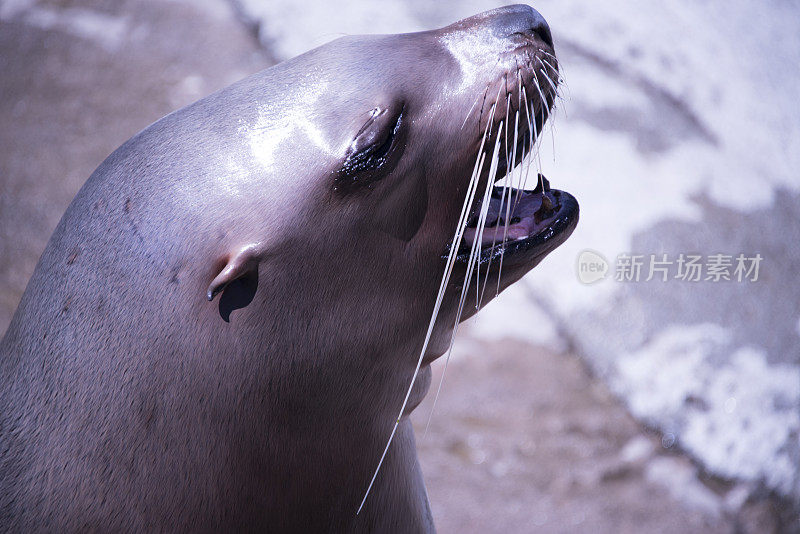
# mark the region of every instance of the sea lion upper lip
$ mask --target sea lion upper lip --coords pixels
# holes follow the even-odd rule
[[[541,133],[553,110],[557,95],[555,88],[560,80],[558,73],[559,64],[553,48],[544,43],[519,37],[522,42],[508,53],[514,60],[514,64],[487,87],[478,117],[479,132],[489,129],[490,133],[486,141],[490,147],[495,135],[501,135],[500,131],[492,132],[501,122],[506,123],[504,135],[508,137],[507,143],[511,143],[517,134],[518,142],[512,151],[502,150],[498,162],[498,176],[507,173],[511,163],[518,163],[531,152],[535,143],[531,143],[531,138]],[[499,106],[496,113],[491,113],[491,107],[496,104]],[[479,144],[482,136],[478,135],[474,142]],[[533,102],[539,102],[538,109]],[[512,161],[507,161],[513,153]]]

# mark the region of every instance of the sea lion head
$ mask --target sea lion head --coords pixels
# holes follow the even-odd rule
[[[353,288],[352,294],[338,290],[339,305],[354,323],[419,338],[434,303],[451,248],[456,247],[452,277],[439,313],[443,326],[433,338],[443,341],[452,327],[471,257],[476,263],[471,272],[489,286],[483,293],[482,304],[526,273],[569,236],[577,221],[578,203],[569,194],[549,188],[548,182],[534,173],[527,178],[530,192],[495,187],[486,194],[487,187],[515,167],[512,181],[521,182],[526,170],[519,164],[537,140],[557,96],[558,64],[549,27],[541,15],[528,6],[511,6],[479,14],[437,30],[395,35],[345,36],[270,69],[273,80],[280,79],[281,93],[265,95],[256,118],[247,127],[259,173],[274,177],[281,193],[270,192],[270,200],[288,198],[286,209],[270,210],[267,234],[242,247],[209,287],[209,298],[265,258],[288,246],[315,251],[313,265],[298,259],[293,274],[304,288],[337,278],[336,286]],[[465,319],[478,308],[472,291],[460,319]],[[433,340],[430,350],[440,354],[446,345]],[[467,223],[459,243],[457,231],[460,218]],[[495,169],[491,165],[495,147],[499,147]],[[475,240],[482,246],[471,254]],[[247,193],[257,198],[256,186]]]

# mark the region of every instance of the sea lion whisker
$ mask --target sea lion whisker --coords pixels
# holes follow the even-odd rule
[[[497,171],[499,165],[500,149],[500,132],[505,124],[501,121],[498,128],[498,132],[495,149],[492,158],[486,188],[481,206],[480,214],[478,224],[476,238],[473,244],[472,254],[469,264],[471,268],[477,265],[476,274],[476,309],[478,308],[479,290],[479,286],[480,280],[478,276],[480,269],[480,259],[483,235],[490,202],[489,201],[491,195],[493,179]],[[471,277],[471,272],[468,272],[465,284],[468,284]]]
[[[492,107],[478,150],[478,157],[470,181],[470,186],[463,205],[440,285],[432,314],[418,359],[408,388],[399,412],[381,456],[355,515],[360,514],[374,484],[395,435],[404,411],[407,405],[423,359],[430,341],[438,314],[449,282],[467,221],[470,208],[474,200],[474,196],[483,166],[483,150],[493,121],[496,108],[496,100]]]
[[[481,135],[480,131],[482,120],[483,114],[485,107],[486,99],[490,85],[487,84],[487,86],[484,92],[479,115],[479,119],[477,124],[478,134],[479,138]],[[484,130],[484,134],[486,133]],[[477,165],[477,160],[476,163]]]
[[[564,85],[567,93],[571,93],[569,85],[566,80],[567,76],[562,65],[556,56],[542,49],[538,50],[550,58],[555,62],[557,66],[555,69],[558,73],[560,78],[559,83]]]
[[[516,155],[519,141],[517,137],[519,126],[519,115],[524,101],[526,108],[528,104],[524,86],[522,80],[522,74],[518,67],[517,73],[518,91],[518,103],[515,118],[515,126],[514,161],[512,168],[511,182],[513,186],[514,171],[518,174],[521,181],[522,171],[521,167],[517,172]],[[511,216],[511,190],[508,193],[508,203],[506,206],[506,212],[504,220],[504,225],[503,244],[507,239]],[[503,263],[506,250],[504,246],[501,251],[500,264],[499,264],[497,280],[496,295],[499,295]],[[506,186],[504,190],[504,195],[508,187],[507,182],[509,181],[507,175]],[[502,203],[499,211],[502,211]]]
[[[544,192],[543,176],[541,172],[541,157],[539,148],[537,146],[536,150],[536,154],[537,186]],[[538,133],[536,130],[536,123],[534,118],[531,128],[532,126],[533,131],[532,133],[536,135],[536,139],[535,143],[540,145],[538,137],[539,137]],[[530,116],[529,117],[529,126],[531,125]],[[533,151],[533,147],[531,150]]]
[[[516,166],[516,155],[518,143],[518,132],[519,110],[515,111],[514,138],[512,150],[510,157],[511,161],[510,165],[511,173],[507,172],[504,178],[504,184],[500,206],[498,210],[498,223],[500,214],[502,214],[505,205],[506,213],[503,238],[499,246],[497,243],[497,238],[499,229],[499,225],[495,223],[492,241],[492,247],[486,269],[486,274],[484,281],[476,307],[481,307],[489,277],[489,273],[494,256],[494,250],[497,246],[501,247],[500,270],[502,270],[503,247],[507,234],[509,214],[509,210],[511,202],[511,194],[506,200],[506,193],[508,189],[509,176],[513,176]],[[508,162],[509,155],[506,149],[506,161]],[[506,143],[507,141],[507,131],[508,127],[506,125]],[[493,184],[489,182],[488,186],[493,188]]]
[[[521,73],[518,69],[517,73],[518,91],[518,99],[517,112],[515,118],[515,133],[518,132],[519,116],[522,106],[523,100],[527,108],[526,95]],[[506,208],[503,243],[507,238],[511,215],[511,192],[509,192],[508,204]],[[499,294],[499,288],[502,271],[502,267],[505,251],[505,247],[501,254],[500,264],[498,272],[498,279],[497,294]],[[522,169],[516,170],[516,159],[511,169],[516,172],[519,177],[518,184],[522,179]],[[516,158],[517,147],[519,140],[515,137],[514,154]],[[513,173],[511,181],[513,185]],[[519,191],[516,196],[519,197]]]
[[[453,346],[458,327],[460,314],[460,310],[462,310],[468,285],[469,275],[465,276],[465,283],[462,289],[459,304],[459,311],[451,337],[442,375],[437,389],[423,434],[423,438],[426,436],[438,399],[441,388],[443,383]],[[476,163],[476,169],[469,185],[467,197],[470,202],[465,202],[465,206],[470,205],[474,199],[474,196],[477,189],[478,177],[480,176],[485,160],[486,153],[479,153]],[[466,220],[464,220],[464,225],[459,224],[459,229],[463,235],[464,228],[466,224]]]
[[[517,124],[515,121],[514,132],[514,143],[510,154],[508,147],[508,127],[509,123],[508,119],[511,106],[511,94],[507,92],[506,109],[506,125],[504,131],[506,171],[504,178],[504,185],[502,193],[500,207],[497,214],[502,212],[503,207],[506,201],[506,193],[509,173],[507,169],[511,169],[512,174],[515,166],[515,161],[517,138]],[[487,264],[483,287],[480,291],[480,297],[476,292],[476,300],[478,309],[482,302],[485,289],[494,255],[494,251],[497,246],[497,239],[498,227],[495,222],[490,255]],[[494,178],[490,177],[487,187],[493,189],[494,187]],[[475,288],[478,289],[479,285]]]
[[[521,194],[521,189],[523,178],[523,172],[521,168],[518,173],[517,190],[514,203],[515,207]],[[519,80],[520,86],[520,97],[526,96],[525,88],[522,84],[522,79]],[[521,109],[521,104],[518,108]],[[527,106],[527,101],[525,102],[526,106]],[[529,149],[531,146],[529,142]]]
[[[470,247],[470,255],[460,296],[453,331],[445,360],[445,364],[429,415],[423,436],[426,435],[437,403],[448,365],[463,310],[471,281],[472,273],[480,257],[480,251],[481,235],[486,216],[488,212],[488,200],[491,194],[491,178],[496,171],[499,158],[499,151],[501,142],[500,131],[503,127],[502,121],[498,128],[489,174],[487,180],[487,188],[484,194],[478,225],[477,225],[479,233]],[[477,190],[477,185],[485,160],[486,153],[480,153],[480,164],[477,171],[473,176],[470,191],[470,205]],[[492,108],[493,115],[497,103]],[[463,232],[463,225],[460,230]]]
[[[557,86],[558,90],[556,90],[556,98],[560,100],[563,104],[561,108],[564,112],[565,117],[568,116],[566,106],[566,99],[559,89],[564,88],[569,92],[569,88],[564,77],[556,67],[549,63],[546,59],[537,57],[537,59],[542,65],[551,69],[555,76],[555,80],[551,79],[550,76],[547,76],[551,86]]]
[[[531,158],[535,157],[539,158],[537,145],[538,143],[538,133],[536,127],[535,120],[532,121],[529,107],[529,102],[526,88],[523,86],[522,90],[524,95],[525,109],[529,132],[529,152],[526,165],[524,180],[520,171],[520,186],[515,197],[513,210],[516,210],[521,195],[520,191],[523,190],[529,175],[531,163]],[[531,103],[530,108],[534,108]],[[498,278],[498,288],[499,286],[499,276]]]
[[[536,61],[538,61],[542,68],[538,69],[548,80],[553,88],[558,92],[556,86],[556,82],[561,83],[563,79],[563,77],[557,69],[543,58],[536,56]],[[548,69],[553,71],[552,75],[548,73]]]
[[[546,59],[537,57],[537,60],[544,66],[550,68],[555,76],[556,82],[557,80],[559,85],[567,85],[563,76],[558,70],[558,69],[551,64]]]
[[[559,75],[559,70],[555,67],[545,59],[543,58],[537,57],[538,60],[545,65],[551,69],[555,74]]]
[[[540,70],[546,79],[549,83],[553,90],[552,95],[552,109],[554,112],[556,108],[555,106],[556,98],[558,94],[558,91],[554,83],[546,73],[541,68]],[[555,127],[554,120],[550,120],[549,123],[549,128],[551,136],[552,148],[553,160],[555,163],[555,148],[554,131]],[[551,111],[551,115],[555,116],[554,115]]]
[[[446,356],[443,370],[425,427],[423,437],[426,435],[439,397],[446,373],[466,300],[471,282],[472,272],[477,265],[479,269],[480,247],[482,229],[488,210],[488,200],[491,195],[492,177],[497,169],[499,158],[499,151],[501,142],[500,131],[503,127],[502,121],[498,129],[487,182],[487,188],[484,195],[478,227],[479,233],[473,242],[470,251],[470,255],[467,265],[464,284],[462,288],[452,333]],[[480,156],[481,162],[480,167],[481,171],[485,158],[485,152]],[[473,187],[472,192],[473,197],[477,187]],[[480,176],[480,169],[474,176]]]
[[[541,131],[538,131],[535,118],[533,118],[527,105],[527,91],[526,94],[526,113],[529,126],[530,138],[530,148],[529,150],[530,156],[527,162],[524,180],[519,189],[524,190],[527,184],[531,166],[533,163],[532,159],[536,158],[537,180],[543,188],[543,184],[538,179],[541,175],[541,155],[540,151],[541,145]],[[542,129],[546,121],[545,110],[546,100],[542,96]],[[514,205],[514,209],[516,209],[519,196],[518,196]],[[541,96],[541,90],[537,84],[537,88]],[[530,108],[534,109],[532,102]]]
[[[517,171],[516,155],[519,142],[518,134],[519,128],[519,115],[523,98],[523,93],[522,74],[515,57],[515,62],[517,65],[517,92],[518,98],[514,129],[515,134],[511,168],[511,172],[506,174],[504,182],[503,196],[498,213],[502,213],[507,193],[506,213],[504,219],[504,226],[503,239],[501,243],[505,243],[508,233],[508,229],[510,222],[510,208],[512,201],[512,192],[514,181],[514,173],[521,173],[521,169]],[[499,294],[500,279],[502,272],[503,262],[505,254],[505,248],[504,245],[501,249],[496,295]],[[488,267],[487,269],[487,280],[488,278]],[[483,292],[481,298],[481,303],[483,298]],[[494,239],[496,240],[496,231]]]
[[[479,95],[473,103],[462,124],[460,129],[464,130],[463,129],[472,112],[476,105],[481,99],[481,95]],[[484,94],[484,99],[485,97],[485,92]],[[488,91],[488,87],[487,85],[487,89]],[[479,120],[480,122],[480,117]]]
[[[503,137],[506,166],[506,170],[508,170],[509,155],[508,144],[508,132],[509,116],[511,105],[511,95],[508,90],[506,75],[506,112],[505,127],[501,124],[498,130],[498,138],[499,136],[499,131],[503,129]],[[489,258],[486,269],[486,274],[483,287],[485,288],[489,273],[496,243],[497,228],[495,224],[495,230],[491,247]],[[478,264],[478,268],[476,272],[476,307],[479,307],[482,300],[483,293],[480,284],[480,264]],[[487,192],[491,197],[491,192],[494,187],[494,174],[491,173],[487,180]]]
[[[557,61],[559,61],[558,60],[555,55],[541,48],[538,48],[539,52],[541,52],[546,55]]]
[[[562,81],[563,77],[558,68],[556,67],[546,59],[542,57],[536,56],[536,59],[542,66],[551,70],[557,80],[560,82]]]
[[[504,219],[502,244],[508,239],[508,228],[511,223],[511,213],[512,193],[509,187],[508,182],[510,181],[513,187],[515,173],[519,178],[516,183],[519,184],[522,180],[522,168],[517,169],[518,166],[516,160],[517,150],[519,146],[519,115],[522,108],[522,102],[525,101],[525,105],[528,105],[527,100],[524,96],[525,87],[522,82],[522,73],[517,65],[517,109],[514,119],[514,152],[510,178],[506,176],[505,188],[503,189],[504,197],[507,190],[508,192],[508,202],[505,207],[506,211]],[[502,276],[506,249],[503,247],[500,252],[500,264],[497,270],[497,287],[495,291],[495,297],[500,293],[500,280]],[[503,208],[503,204],[501,202],[499,211],[502,212]],[[517,192],[517,198],[519,198],[519,189]]]
[[[548,82],[552,89],[552,93],[546,90],[546,95],[551,97],[552,102],[551,107],[551,111],[550,115],[555,116],[555,112],[557,108],[557,100],[561,98],[562,102],[564,102],[555,83],[546,72],[540,69],[540,71]]]
[[[486,191],[490,194],[494,181],[496,170],[491,171],[487,179]],[[479,222],[478,233],[478,257],[480,257],[481,244],[483,230],[483,226]],[[476,272],[476,305],[478,301],[478,293],[480,285],[480,264]],[[503,121],[501,121],[496,134],[499,143],[501,131],[503,130]],[[498,93],[494,105],[496,107],[498,103],[503,85],[498,86]],[[506,105],[506,119],[505,124],[508,124],[509,97],[507,96]],[[506,93],[508,95],[507,84],[507,74],[504,78],[505,83]],[[506,126],[505,136],[507,145],[507,128]],[[490,128],[490,123],[487,123],[487,128]]]
[[[538,91],[541,99],[542,129],[541,133],[543,132],[546,122],[546,114],[545,116],[546,109],[549,105],[546,97],[544,92],[543,92],[537,76],[537,83],[534,84]]]
[[[518,174],[518,180],[516,189],[516,193],[514,199],[514,205],[512,211],[516,209],[523,190],[524,188],[524,184],[527,180],[527,173],[529,172],[529,168],[530,154],[526,163],[524,173],[521,168]],[[529,155],[533,148],[533,143],[529,139]],[[526,100],[526,109],[528,104]],[[529,138],[530,136],[530,127],[529,129]],[[524,86],[522,91],[525,91]]]
[[[539,52],[543,53],[546,56],[553,60],[556,65],[554,65],[548,62],[551,67],[556,72],[562,77],[564,77],[563,68],[560,62],[556,56],[549,52],[543,49],[539,48]],[[539,59],[544,60],[544,57]]]
[[[506,211],[504,219],[504,227],[502,243],[504,244],[508,235],[508,228],[510,223],[511,205],[511,194],[508,187],[509,175],[507,174],[505,178],[505,185],[503,191],[503,198],[499,210],[500,214],[503,209],[503,202],[506,198],[506,193],[508,190],[508,201],[505,206]],[[518,141],[519,108],[515,114],[515,125],[514,129],[515,133],[514,148],[514,152],[512,156],[512,176],[511,181],[513,184],[513,173],[516,169],[516,156]],[[496,294],[499,293],[499,287],[503,264],[505,247],[501,249],[498,272],[498,289]],[[487,269],[487,282],[488,280],[488,267]],[[494,238],[496,240],[497,229]],[[483,292],[480,299],[483,300]],[[483,290],[485,293],[485,285]]]
[[[551,86],[553,90],[553,103],[555,100],[555,96],[557,95],[558,91],[554,83],[547,74],[545,70],[543,69],[539,69],[539,72],[541,72],[546,80],[548,81]]]

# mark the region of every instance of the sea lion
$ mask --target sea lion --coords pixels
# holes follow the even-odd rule
[[[422,400],[430,382],[430,362],[447,351],[455,323],[475,312],[478,295],[461,298],[471,268],[501,290],[518,279],[572,233],[579,212],[574,198],[541,182],[535,193],[502,189],[507,217],[498,239],[502,210],[490,184],[529,151],[554,102],[557,64],[549,28],[540,14],[526,6],[512,6],[477,15],[438,30],[409,34],[344,37],[256,74],[157,121],[118,148],[91,175],[63,216],[36,268],[0,348],[0,531],[109,531],[430,532],[434,529],[407,414]],[[377,475],[373,476],[393,427],[396,431]],[[519,139],[498,152],[501,136]],[[479,152],[490,164],[476,166]],[[497,293],[491,286],[483,303]]]

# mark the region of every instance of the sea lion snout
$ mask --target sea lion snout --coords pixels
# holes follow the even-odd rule
[[[517,35],[521,35],[533,39],[541,41],[551,48],[553,47],[553,40],[549,25],[541,14],[530,6],[518,4],[503,7],[481,13],[458,22],[453,25],[464,29],[479,29],[488,30],[493,38],[501,40]]]

